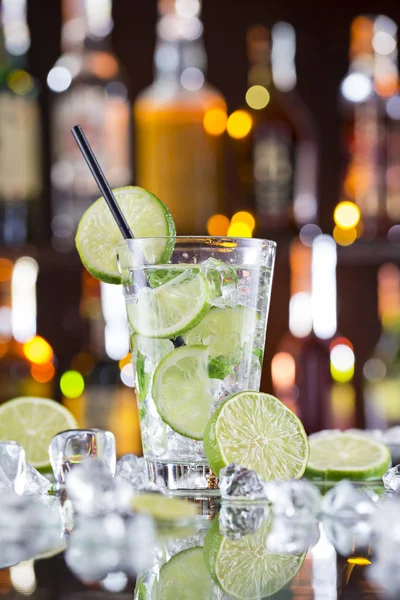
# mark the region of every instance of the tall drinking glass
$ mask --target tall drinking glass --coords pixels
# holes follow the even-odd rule
[[[242,391],[259,390],[276,246],[275,242],[260,239],[197,237],[147,238],[124,241],[118,248],[118,257],[127,309],[139,407],[143,451],[152,480],[171,490],[210,491],[216,487],[216,479],[207,463],[202,440],[210,416],[227,397]]]

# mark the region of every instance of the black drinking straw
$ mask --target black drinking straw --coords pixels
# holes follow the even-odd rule
[[[98,186],[100,191],[106,202],[119,228],[124,239],[133,239],[134,237],[132,232],[120,208],[107,180],[80,125],[75,125],[71,130],[75,140]]]
[[[107,204],[120,230],[122,235],[125,240],[134,239],[134,236],[115,197],[107,180],[87,139],[80,125],[75,125],[71,130],[73,136],[97,184],[99,189]],[[175,339],[171,340],[176,348],[185,344],[183,340],[180,336]],[[139,287],[143,287],[148,285],[145,280]],[[142,261],[145,263],[144,256]]]

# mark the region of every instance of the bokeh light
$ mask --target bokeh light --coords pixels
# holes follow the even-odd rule
[[[308,247],[312,247],[313,241],[317,236],[322,234],[322,231],[318,225],[314,224],[306,224],[300,229],[299,236],[300,240],[304,245]]]
[[[230,115],[227,122],[227,131],[230,136],[235,139],[241,139],[245,137],[250,133],[252,126],[252,119],[250,115],[247,111],[241,110],[237,110]]]
[[[23,344],[23,351],[27,359],[33,363],[38,364],[43,364],[51,362],[53,358],[53,351],[49,343],[42,337],[35,335],[32,339],[28,341]]]
[[[55,366],[50,362],[43,364],[32,364],[30,370],[32,378],[36,381],[40,383],[45,383],[49,382],[54,378],[55,374]]]
[[[333,237],[337,244],[343,246],[348,246],[355,242],[357,238],[357,228],[346,229],[342,229],[340,226],[336,226],[333,231]]]
[[[127,387],[131,387],[133,388],[135,384],[134,379],[134,371],[132,363],[128,363],[123,366],[121,370],[120,375],[121,380]]]
[[[348,338],[344,337],[335,337],[330,344],[330,352],[336,346],[340,345],[344,345],[348,346],[351,350],[354,350],[354,347],[352,343]]]
[[[249,107],[258,110],[265,108],[268,104],[270,100],[270,94],[267,89],[263,86],[259,85],[254,85],[249,88],[246,94],[246,101]]]
[[[346,344],[337,344],[332,349],[330,355],[330,362],[331,374],[334,380],[343,383],[350,381],[354,374],[355,355],[353,350]]]
[[[226,236],[230,225],[230,221],[229,218],[222,214],[215,214],[210,217],[207,222],[207,231],[209,235],[214,236]]]
[[[11,260],[4,258],[0,258],[0,282],[5,282],[11,280],[13,269],[13,263]]]
[[[365,378],[369,381],[374,383],[382,380],[386,377],[387,369],[386,365],[382,359],[378,358],[370,358],[365,364],[363,368],[363,373]]]
[[[244,211],[238,211],[240,212],[235,213],[232,218],[231,220],[231,224],[240,223],[244,223],[248,225],[252,232],[254,230],[256,222],[252,214],[248,212]]]
[[[232,237],[236,237],[251,238],[252,236],[252,231],[249,226],[248,224],[242,222],[239,222],[235,223],[231,223],[228,230],[228,236]]]
[[[60,383],[60,387],[62,394],[68,398],[76,398],[80,396],[83,392],[85,387],[84,378],[80,373],[76,371],[71,370],[66,372],[61,376]]]
[[[9,86],[13,92],[19,95],[23,95],[27,94],[32,91],[33,87],[33,80],[31,76],[24,70],[17,69],[10,72],[7,78],[7,82]]]
[[[356,227],[359,222],[360,218],[360,211],[358,207],[353,203],[348,201],[341,201],[336,207],[334,211],[334,220],[336,225],[342,229],[351,229]]]
[[[206,132],[211,135],[216,136],[223,134],[226,129],[227,123],[228,118],[226,112],[223,108],[213,108],[206,111],[203,121],[203,125]]]
[[[273,384],[275,389],[283,390],[292,388],[294,386],[295,382],[296,369],[294,356],[287,352],[278,352],[273,358],[271,364],[271,372]]]

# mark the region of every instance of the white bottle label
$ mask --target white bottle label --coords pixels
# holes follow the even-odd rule
[[[40,118],[38,105],[36,99],[12,95],[8,92],[1,92],[0,97],[0,196],[3,201],[25,201],[37,198],[42,190],[40,139]]]

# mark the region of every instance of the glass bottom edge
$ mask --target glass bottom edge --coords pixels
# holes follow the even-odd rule
[[[190,463],[165,461],[165,462],[158,461],[151,458],[146,459],[150,480],[174,495],[201,497],[220,496],[218,485],[218,480],[210,468],[206,463]]]

